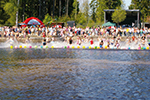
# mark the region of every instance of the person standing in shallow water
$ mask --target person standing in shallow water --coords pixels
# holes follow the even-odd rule
[[[93,39],[92,37],[90,40],[90,44],[93,45],[94,44]]]
[[[104,43],[102,39],[101,42],[99,44],[101,49],[103,49],[103,45]]]
[[[115,48],[116,46],[118,50],[120,45],[118,41],[118,39],[115,44]]]
[[[73,41],[72,37],[70,37],[69,40],[69,45],[72,45]]]
[[[77,40],[77,44],[80,45],[81,45],[81,39],[78,35]]]
[[[30,43],[30,38],[28,37],[26,37],[25,43],[28,44]]]
[[[141,44],[143,48],[145,45],[146,39],[146,35],[144,33],[143,36],[141,38]]]

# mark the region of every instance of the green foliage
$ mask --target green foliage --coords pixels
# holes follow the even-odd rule
[[[88,2],[90,1],[88,0],[84,0],[83,5],[82,4],[83,11],[82,11],[85,17],[86,21],[87,25],[88,24],[89,16],[89,10],[90,10]]]
[[[63,17],[59,17],[58,20],[60,22],[66,22],[70,20],[70,17],[64,16]]]
[[[15,1],[13,0],[11,0],[5,4],[4,9],[6,13],[10,16],[9,19],[4,23],[9,24],[10,22],[11,25],[15,25],[16,13],[17,9],[17,5]]]
[[[71,15],[71,19],[74,20],[77,18],[77,15],[79,11],[79,2],[76,0],[74,0],[73,6],[73,10]]]
[[[3,9],[7,1],[8,3],[8,0],[7,0],[0,0],[0,24],[5,24],[5,23],[9,17],[9,15],[7,15],[7,13],[3,10],[5,9]]]
[[[61,18],[62,16],[66,15],[66,0],[25,0],[19,0],[19,16],[18,14],[19,18],[19,22],[22,22],[23,20],[23,16],[24,14],[24,19],[26,19],[30,17],[36,17],[40,19],[41,20],[43,20],[44,19],[46,14],[48,13],[49,15],[53,17],[53,19],[57,16]],[[15,25],[16,17],[16,12],[18,7],[17,6],[17,2],[18,0],[0,0],[0,13],[1,15],[0,20],[0,24],[7,24],[12,23],[10,24]],[[68,17],[75,16],[71,14],[74,12],[72,11],[76,8],[73,5],[74,2],[78,0],[67,0],[69,1],[68,4]],[[78,3],[77,8],[77,12],[79,12],[79,2],[76,3]],[[61,6],[61,11],[60,10],[61,16],[59,13],[59,7]],[[63,18],[63,20],[67,20],[68,18],[67,19]],[[61,4],[60,6],[59,2],[60,4],[60,1],[61,1]],[[70,21],[70,18],[69,19]]]
[[[79,12],[79,14],[77,16],[76,22],[82,25],[86,24],[86,19],[83,13],[81,12]]]
[[[147,16],[150,16],[150,0],[132,0],[131,5],[130,4],[129,9],[139,9],[141,13],[141,17],[143,21],[145,21]]]
[[[96,7],[97,9],[96,1],[94,0],[92,0],[90,4],[90,7],[92,11],[92,15],[91,16],[93,21],[96,22]]]
[[[51,24],[53,21],[52,17],[47,13],[45,16],[44,20],[43,21],[44,24]]]
[[[115,9],[114,13],[112,15],[112,19],[115,23],[119,24],[121,22],[125,20],[126,16],[126,11],[120,8],[116,8],[118,9]]]
[[[92,0],[90,4],[90,8],[92,9],[92,18],[95,22],[99,22],[99,23],[104,21],[104,9],[116,9],[116,7],[121,7],[122,3],[122,0]]]

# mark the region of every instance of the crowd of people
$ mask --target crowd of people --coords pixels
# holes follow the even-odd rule
[[[87,27],[83,29],[84,28],[70,27],[65,27],[61,28],[53,27],[39,27],[35,26],[21,27],[16,28],[4,26],[5,27],[0,27],[0,37],[2,37],[7,38],[12,40],[12,39],[16,38],[16,40],[20,39],[21,38],[25,38],[25,42],[27,43],[31,42],[29,38],[33,35],[39,37],[43,37],[43,45],[46,45],[55,41],[55,40],[54,36],[58,36],[62,38],[63,38],[63,42],[67,42],[69,46],[70,45],[75,44],[80,45],[83,43],[89,43],[90,45],[94,45],[95,41],[98,41],[99,43],[100,48],[104,48],[104,43],[107,48],[108,48],[111,46],[113,46],[117,48],[120,48],[120,45],[121,41],[124,41],[123,45],[127,45],[128,47],[132,44],[138,45],[138,48],[150,46],[150,28],[145,27],[140,29],[135,27],[132,28],[128,27],[118,27],[120,28],[112,27],[93,27],[91,28]],[[93,40],[93,37],[96,37],[96,39],[94,38]],[[124,40],[122,39],[123,37],[124,39]]]

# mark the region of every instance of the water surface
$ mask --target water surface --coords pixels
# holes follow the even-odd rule
[[[150,51],[120,50],[90,50],[56,49],[0,49],[0,99],[47,99],[80,99],[89,100],[93,99],[104,100],[108,99],[123,100],[135,99],[144,100],[149,100],[150,98]]]

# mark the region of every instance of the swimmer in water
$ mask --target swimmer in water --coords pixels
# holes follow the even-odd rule
[[[55,39],[56,38],[52,37],[51,42],[52,43],[54,43]]]
[[[110,42],[111,41],[107,40],[107,47],[110,48]]]
[[[6,43],[8,43],[12,46],[13,46],[17,43],[19,42],[17,40],[16,42],[13,36],[11,37],[10,38]]]
[[[80,45],[81,45],[81,38],[79,37],[77,37],[77,44]]]
[[[50,43],[50,40],[47,36],[46,41],[46,43]]]
[[[46,44],[46,39],[44,39],[42,43],[43,46],[46,46],[47,42]]]
[[[150,47],[150,43],[148,43],[149,49]]]
[[[71,36],[69,39],[69,45],[72,45],[73,41]]]
[[[144,48],[146,40],[146,35],[144,33],[143,36],[141,38],[141,44]]]
[[[116,46],[118,50],[120,45],[118,41],[118,39],[115,44],[115,48]]]
[[[103,49],[103,45],[104,43],[102,39],[101,42],[99,44],[101,49]]]
[[[129,46],[131,42],[132,41],[128,38],[130,37],[127,37],[126,42],[127,46]]]
[[[113,36],[111,40],[110,39],[110,44],[113,45],[114,45],[115,38]]]
[[[138,49],[141,49],[141,45],[139,43]]]
[[[29,44],[30,42],[30,38],[28,36],[25,41],[26,44]]]
[[[90,39],[90,44],[93,45],[94,43],[93,38]]]

